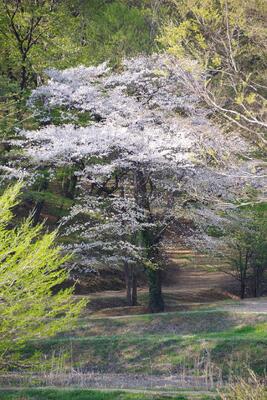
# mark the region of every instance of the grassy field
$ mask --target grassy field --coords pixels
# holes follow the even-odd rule
[[[29,389],[31,390],[9,391],[0,391],[0,399],[3,400],[195,400],[216,400],[217,396],[213,396],[198,394],[180,394],[172,395],[164,394],[142,393],[141,392],[131,393],[124,391],[108,391],[86,390],[80,390],[74,389],[70,390],[56,389]]]
[[[78,319],[76,327],[53,338],[32,341],[23,348],[23,354],[25,361],[35,355],[35,360],[39,358],[39,364],[35,371],[9,373],[0,377],[0,388],[31,387],[27,389],[15,391],[0,391],[0,400],[119,400],[178,399],[183,400],[200,399],[216,399],[216,385],[225,384],[231,377],[246,375],[249,367],[260,376],[264,376],[267,368],[267,298],[254,301],[249,300],[242,302],[233,300],[185,304],[185,310],[158,314],[128,314],[128,308],[93,311],[89,309]],[[41,390],[35,387],[48,387]]]
[[[248,367],[260,375],[264,375],[267,365],[267,313],[240,309],[238,302],[220,302],[215,305],[202,305],[199,310],[184,311],[155,314],[109,317],[94,317],[87,313],[80,318],[76,328],[71,331],[46,340],[32,341],[23,350],[25,359],[31,357],[37,350],[41,355],[40,374],[31,372],[23,376],[14,374],[10,376],[0,378],[0,385],[4,385],[7,379],[13,387],[19,382],[27,385],[30,381],[39,386],[48,386],[53,385],[103,388],[150,389],[156,386],[160,389],[167,387],[170,391],[179,388],[189,388],[207,390],[218,382],[227,381],[228,377],[245,374]]]
[[[267,314],[245,313],[234,311],[221,311],[217,309],[208,309],[199,311],[177,312],[154,315],[143,315],[127,317],[97,318],[84,317],[79,320],[77,328],[72,331],[51,339],[31,343],[25,349],[24,353],[30,355],[36,350],[41,351],[48,359],[51,354],[65,354],[64,368],[74,367],[84,372],[119,373],[157,375],[178,374],[186,370],[187,374],[202,373],[208,364],[215,370],[220,371],[224,377],[230,374],[239,374],[245,363],[258,373],[263,374],[266,368],[267,352]],[[196,364],[199,368],[196,372]]]

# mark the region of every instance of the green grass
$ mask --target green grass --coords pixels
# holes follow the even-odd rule
[[[198,395],[189,396],[181,394],[173,395],[158,394],[129,393],[121,391],[108,391],[86,390],[77,390],[73,389],[69,390],[55,389],[30,389],[26,390],[6,391],[0,391],[0,399],[3,400],[172,400],[186,400],[193,399],[204,400],[215,399],[213,397]]]
[[[242,328],[248,325],[256,325],[267,322],[267,318],[266,314],[246,314],[237,312],[216,310],[216,309],[206,310],[187,311],[156,314],[136,315],[119,318],[80,318],[78,326],[73,334],[78,337],[89,336],[111,336],[131,333],[138,334],[166,334],[189,335],[217,333],[227,331],[238,327]],[[267,333],[265,337],[267,340]]]
[[[41,369],[53,372],[59,370],[67,374],[70,368],[77,368],[81,372],[95,372],[105,374],[129,374],[127,379],[131,379],[131,374],[139,375],[178,376],[183,371],[189,376],[194,377],[205,374],[206,363],[210,363],[215,372],[215,377],[222,373],[223,378],[227,379],[231,375],[237,376],[246,374],[247,367],[251,368],[258,374],[263,376],[266,370],[267,350],[267,314],[243,313],[238,311],[238,307],[232,310],[225,311],[223,302],[221,310],[218,305],[209,308],[192,311],[174,312],[150,315],[151,314],[106,318],[92,317],[87,311],[79,318],[76,328],[52,338],[32,341],[22,349],[25,362],[36,354],[40,353]],[[110,393],[96,392],[96,396],[107,396],[102,399],[133,399],[137,397],[124,397],[115,397],[114,391],[111,398]],[[47,386],[46,381],[36,375],[35,386]],[[10,385],[16,385],[16,375],[10,378]],[[136,379],[136,387],[142,387],[144,381]],[[39,393],[37,397],[32,397],[28,397],[20,399],[43,399]],[[137,399],[156,398],[154,397],[142,397],[139,393]],[[90,391],[91,399],[98,399],[103,397],[95,397]],[[61,399],[59,390],[56,395],[55,399]],[[68,392],[64,392],[64,400],[68,398]],[[88,392],[82,391],[81,396],[87,396]],[[28,383],[26,375],[22,382]],[[73,397],[75,392],[70,392]]]
[[[174,373],[184,367],[192,371],[198,359],[210,358],[215,367],[221,368],[225,377],[231,372],[240,373],[246,363],[261,375],[266,368],[267,350],[267,316],[263,314],[246,314],[214,310],[199,311],[170,313],[155,315],[145,315],[122,318],[109,318],[93,319],[87,316],[79,320],[77,328],[70,332],[45,340],[31,342],[24,350],[24,356],[30,356],[37,350],[46,355],[59,354],[63,352],[67,353],[66,364],[67,368],[71,359],[72,365],[87,371],[93,370],[104,372],[158,374]]]

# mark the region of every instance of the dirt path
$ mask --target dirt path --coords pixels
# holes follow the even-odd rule
[[[172,392],[177,394],[181,390],[199,391],[203,394],[207,394],[210,390],[214,390],[216,386],[214,382],[211,382],[207,377],[202,376],[170,375],[161,376],[137,374],[107,373],[86,373],[73,372],[65,374],[64,373],[48,374],[43,376],[39,375],[34,375],[21,377],[20,385],[14,387],[24,387],[26,383],[37,379],[42,382],[41,387],[56,387],[60,388],[65,387],[77,387],[85,389],[118,390],[136,391],[137,392],[152,391],[156,393],[167,393]],[[5,377],[1,376],[1,382],[5,378],[7,382],[12,382],[11,377],[14,379],[16,377],[7,374]],[[221,382],[217,384],[221,387]]]
[[[257,299],[253,300],[249,299],[243,300],[238,303],[232,304],[227,305],[222,307],[223,310],[241,313],[254,313],[267,314],[267,297]]]
[[[166,311],[186,310],[196,307],[198,303],[208,303],[228,299],[239,299],[234,293],[237,293],[237,284],[230,276],[218,271],[211,271],[207,269],[208,260],[201,255],[194,255],[189,251],[181,247],[167,249],[166,254],[169,260],[168,265],[164,274],[163,289]],[[93,313],[110,316],[115,315],[129,315],[146,313],[147,299],[148,291],[147,287],[138,287],[138,307],[127,307],[125,290],[111,291],[103,291],[90,295],[90,308]]]

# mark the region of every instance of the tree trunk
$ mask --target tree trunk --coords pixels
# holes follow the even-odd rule
[[[162,295],[162,288],[161,271],[158,269],[146,268],[147,275],[148,279],[149,293],[149,310],[153,313],[160,312],[164,311],[164,303]],[[146,210],[147,210],[149,215],[148,220],[152,221],[152,216],[150,212],[150,208],[149,197],[147,191],[147,180],[148,180],[143,171],[139,170],[135,172],[134,182],[135,186],[135,198],[137,205]],[[146,249],[147,257],[150,260],[155,261],[157,257],[157,247],[155,242],[155,238],[152,231],[148,228],[139,232],[138,239],[141,245]]]
[[[20,87],[21,91],[24,91],[26,89],[27,85],[27,69],[25,64],[26,64],[27,57],[27,53],[24,53],[24,51],[21,55],[21,62],[20,83]]]
[[[240,298],[243,299],[245,298],[245,294],[246,288],[245,280],[241,280],[240,291]]]
[[[44,200],[41,200],[37,202],[35,206],[33,215],[33,219],[32,221],[34,226],[35,226],[40,222],[40,218],[41,214],[44,204]]]
[[[137,304],[137,279],[136,274],[134,270],[134,267],[132,267],[132,306],[136,306]]]
[[[124,266],[125,277],[126,289],[126,297],[128,306],[136,306],[137,304],[137,279],[135,271],[133,266],[129,267],[129,264],[126,262]]]
[[[242,261],[242,252],[240,248],[239,252],[239,256],[240,280],[240,298],[243,299],[245,298],[246,289],[247,283],[247,275],[249,264],[249,250],[246,250],[244,261]]]
[[[64,193],[66,197],[73,200],[75,197],[77,182],[77,177],[75,174],[71,174],[67,179],[65,184],[64,187]]]
[[[22,65],[21,74],[20,89],[23,91],[26,87],[26,68],[27,67],[23,66]]]
[[[125,278],[126,290],[126,295],[127,303],[130,307],[131,305],[131,283],[129,271],[129,266],[127,262],[125,262],[124,267]]]
[[[152,313],[164,312],[164,302],[163,300],[161,286],[162,288],[162,281],[161,272],[158,268],[157,270],[148,269],[147,271],[149,286],[149,311]]]
[[[263,280],[263,269],[259,267],[254,267],[253,272],[253,295],[255,298],[260,296],[261,294],[261,284]]]

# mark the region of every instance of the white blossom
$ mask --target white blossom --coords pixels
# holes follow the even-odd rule
[[[104,64],[97,67],[78,67],[62,71],[50,70],[48,83],[34,91],[30,103],[34,108],[41,99],[44,108],[64,107],[70,110],[90,112],[91,122],[85,127],[69,124],[59,126],[49,125],[38,130],[20,132],[24,139],[15,141],[24,148],[29,157],[38,164],[42,163],[52,166],[73,164],[77,166],[77,174],[82,190],[81,201],[72,210],[69,219],[63,222],[68,226],[68,234],[79,234],[81,240],[79,245],[80,259],[87,263],[90,253],[90,266],[113,262],[116,266],[126,260],[136,260],[142,257],[142,250],[133,240],[134,235],[144,227],[161,231],[183,211],[197,217],[199,213],[209,221],[217,214],[208,211],[209,203],[219,207],[223,201],[231,205],[236,196],[244,193],[248,184],[253,185],[253,175],[250,171],[252,163],[255,170],[257,162],[251,158],[253,147],[235,132],[225,133],[209,119],[210,111],[204,108],[194,93],[190,93],[184,82],[195,78],[184,71],[174,59],[165,55],[155,55],[148,57],[142,56],[124,62],[123,71],[115,73]],[[142,172],[150,186],[149,207],[140,207],[136,198],[134,177],[138,170]],[[116,177],[119,182],[111,195],[107,197],[108,185]],[[261,170],[257,188],[264,187],[264,175]],[[200,209],[187,206],[192,201],[197,203]],[[105,186],[105,196],[96,194],[100,191]],[[85,215],[89,222],[78,220]],[[119,194],[123,188],[125,195]]]

